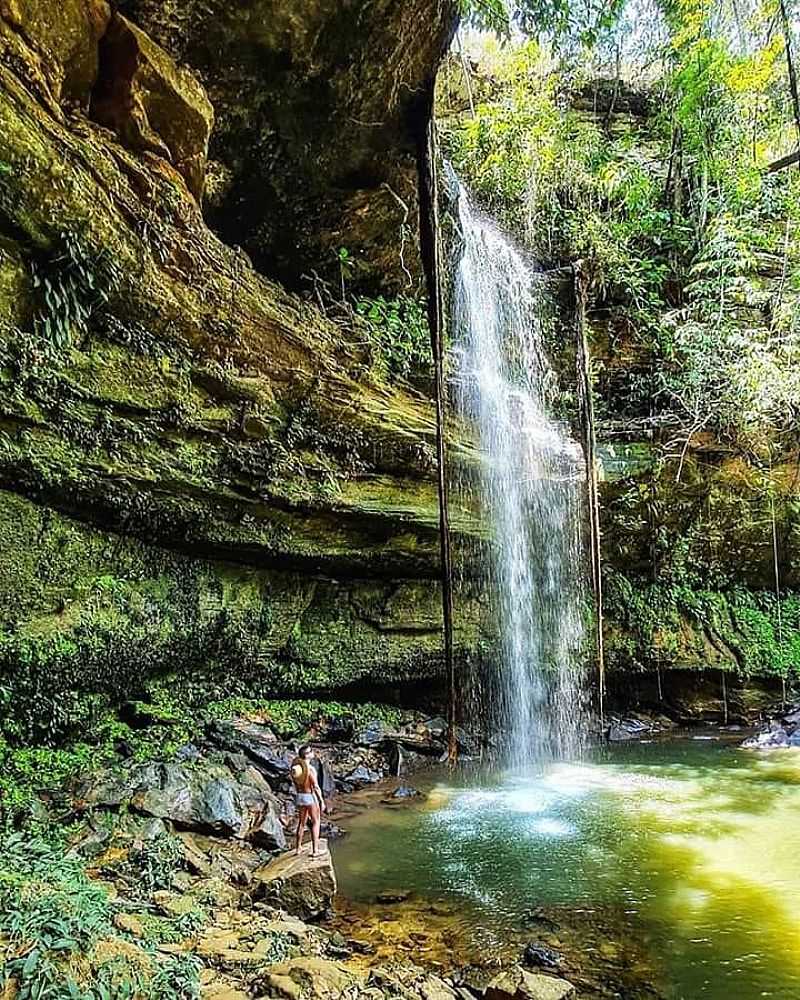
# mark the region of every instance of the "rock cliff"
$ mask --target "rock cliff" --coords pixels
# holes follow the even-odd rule
[[[211,102],[198,78],[137,26],[99,0],[75,0],[44,12],[35,4],[6,0],[0,7],[0,503],[0,655],[5,673],[46,708],[67,690],[130,693],[147,673],[237,662],[280,690],[318,689],[436,674],[440,660],[433,410],[427,398],[377,376],[356,318],[338,323],[254,270],[246,254],[221,242],[204,221],[200,207],[211,124],[249,156],[246,135],[235,133],[236,117],[203,68]],[[395,127],[404,114],[405,66],[412,59],[415,85],[434,72],[442,41],[399,35],[388,55],[380,50],[365,6],[354,65],[330,85],[331,102],[358,76],[362,94],[391,107]],[[456,640],[464,656],[478,647],[482,605],[468,594],[461,603]],[[235,27],[256,39],[279,25],[254,3]],[[311,205],[319,194],[291,160],[280,173]],[[325,5],[310,4],[316,35],[332,33]],[[297,208],[275,190],[261,205],[269,215]],[[308,154],[308,167],[327,175],[333,148]],[[456,517],[456,531],[467,537],[481,530],[467,510]],[[278,34],[307,34],[292,15]],[[309,102],[309,95],[286,86],[285,101]],[[442,8],[433,3],[427,23],[444,25]],[[184,37],[184,58],[203,35]],[[155,28],[143,4],[141,23]],[[409,147],[398,144],[404,170]]]

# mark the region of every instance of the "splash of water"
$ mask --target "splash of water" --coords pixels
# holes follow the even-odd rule
[[[581,535],[584,460],[580,447],[550,414],[556,386],[543,344],[541,283],[515,247],[491,222],[473,209],[462,187],[457,204],[462,241],[453,294],[455,393],[460,413],[477,428],[483,458],[476,488],[494,533],[488,572],[501,638],[500,656],[489,685],[492,729],[505,740],[507,762],[517,767],[574,755],[579,746],[583,707],[583,689],[580,651],[583,638],[584,581]]]

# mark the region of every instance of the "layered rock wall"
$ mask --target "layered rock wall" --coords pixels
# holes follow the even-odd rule
[[[118,14],[93,20],[94,0],[64,6],[75,45],[60,51],[67,27],[45,19],[35,39],[33,14],[8,1],[0,10],[0,525],[0,653],[3,675],[52,715],[91,690],[125,698],[150,673],[206,669],[250,672],[276,691],[306,691],[434,676],[440,664],[437,512],[433,465],[434,416],[429,399],[381,380],[356,320],[338,323],[256,272],[245,254],[222,243],[205,224],[199,206],[210,111],[201,84]],[[372,40],[372,64],[363,48],[357,61],[360,86],[400,114],[405,77],[389,73],[364,9],[364,31]],[[458,653],[467,658],[481,646],[485,614],[479,600],[466,595],[457,624]],[[395,40],[388,59],[405,46],[432,75],[441,40],[420,54],[415,32]],[[467,539],[481,534],[479,521],[464,510],[455,519],[456,534]],[[288,161],[282,174],[302,190],[304,179]],[[218,125],[234,112],[214,101]],[[474,461],[467,444],[458,448],[459,461]],[[283,78],[284,100],[300,99]]]

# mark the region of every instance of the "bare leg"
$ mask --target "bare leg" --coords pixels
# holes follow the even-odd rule
[[[296,835],[296,847],[295,854],[300,856],[304,834],[309,812],[309,808],[305,806],[300,806],[298,810],[298,821]]]
[[[320,805],[316,804],[310,808],[312,825],[311,827],[312,845],[312,857],[317,857],[319,853],[319,844],[321,817]]]

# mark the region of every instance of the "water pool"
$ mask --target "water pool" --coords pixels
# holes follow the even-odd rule
[[[333,849],[342,895],[366,902],[388,888],[401,887],[419,898],[457,903],[460,934],[471,936],[484,951],[518,933],[534,907],[557,907],[617,914],[645,943],[660,974],[660,991],[676,1000],[752,1000],[763,997],[800,1000],[800,752],[756,753],[739,750],[716,739],[688,739],[613,747],[580,764],[556,765],[537,775],[466,773],[430,777],[418,785],[426,795],[413,806],[374,808],[351,820],[349,835]]]

